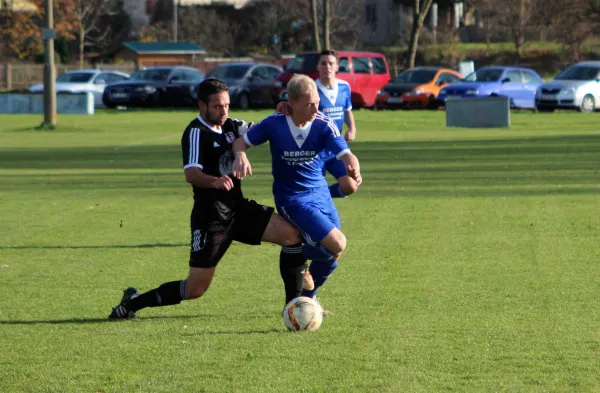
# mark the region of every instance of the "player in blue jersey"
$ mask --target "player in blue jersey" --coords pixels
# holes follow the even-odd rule
[[[247,147],[261,144],[269,141],[272,156],[273,192],[278,212],[292,222],[301,230],[305,244],[304,248],[300,243],[285,248],[287,259],[296,258],[302,260],[306,258],[321,261],[320,268],[312,274],[316,285],[325,281],[335,268],[337,260],[346,247],[346,238],[340,229],[340,220],[329,191],[327,182],[323,174],[323,151],[330,151],[343,162],[347,175],[359,184],[362,180],[358,160],[351,152],[332,119],[318,112],[320,98],[316,83],[310,78],[304,75],[296,75],[288,84],[289,103],[292,110],[291,117],[279,113],[268,117],[252,128],[234,143],[235,157],[233,175],[240,179],[251,173],[251,167],[245,153]]]
[[[319,77],[316,82],[320,99],[319,110],[333,119],[341,132],[344,122],[348,128],[344,136],[346,141],[350,142],[355,139],[356,129],[352,109],[350,85],[346,82],[335,77],[338,70],[338,62],[337,53],[332,50],[326,50],[321,52],[317,68],[319,73]],[[343,162],[337,159],[331,152],[325,151],[320,153],[323,163],[323,176],[328,172],[338,181],[328,187],[333,198],[344,198],[356,192],[359,184],[347,175]],[[325,264],[331,268],[336,266],[326,262],[316,260],[311,263],[311,267],[307,269],[304,279],[304,295],[314,297],[318,288],[324,284],[324,280],[320,279],[313,280],[313,272],[327,269],[318,265]],[[291,113],[290,107],[287,102],[283,102],[278,105],[277,110],[287,114]],[[285,262],[285,255],[290,250],[284,247],[281,252],[280,263]]]

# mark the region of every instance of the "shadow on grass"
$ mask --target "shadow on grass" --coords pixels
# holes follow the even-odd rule
[[[187,319],[212,318],[217,315],[201,315],[162,316],[136,317],[135,319],[125,320],[113,320],[106,318],[75,318],[51,320],[0,320],[0,325],[39,325],[81,324],[110,323],[120,323],[129,322],[133,323],[140,322],[147,320],[176,319]]]
[[[189,243],[181,244],[169,243],[164,244],[150,244],[128,245],[106,245],[102,246],[98,245],[66,246],[35,246],[31,245],[23,246],[0,246],[0,249],[56,249],[60,250],[65,249],[104,249],[117,248],[115,249],[124,248],[155,248],[186,247],[190,247]]]
[[[257,334],[284,333],[288,331],[281,329],[272,329],[257,330],[239,331],[212,331],[192,333],[188,333],[181,335],[184,336],[193,337],[207,335],[246,335]]]

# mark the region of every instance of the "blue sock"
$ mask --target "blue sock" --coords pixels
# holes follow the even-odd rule
[[[344,194],[339,183],[332,184],[334,185],[329,186],[329,190],[332,198],[345,198],[348,196]]]
[[[338,265],[337,261],[327,260],[314,260],[310,265],[309,270],[313,278],[314,283],[316,287],[311,291],[303,290],[302,296],[314,297],[319,287],[320,287],[326,282],[329,277],[337,267]]]

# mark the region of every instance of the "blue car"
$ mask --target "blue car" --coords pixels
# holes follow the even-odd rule
[[[445,106],[446,100],[450,97],[457,97],[461,98],[470,97],[506,96],[510,98],[511,107],[516,108],[535,108],[535,98],[537,90],[544,82],[538,73],[529,68],[521,67],[489,66],[491,67],[484,67],[469,75],[461,82],[450,85],[440,90],[438,97],[438,102],[440,106]]]

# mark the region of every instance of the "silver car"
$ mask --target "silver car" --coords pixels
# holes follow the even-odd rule
[[[536,98],[536,107],[538,111],[547,112],[557,109],[576,109],[582,112],[592,112],[600,108],[600,61],[589,61],[577,63],[571,66],[562,72],[551,81],[542,85],[537,89]]]
[[[104,71],[96,69],[87,70],[83,69],[82,70],[68,71],[64,73],[56,79],[56,93],[65,92],[75,93],[84,92],[93,92],[95,107],[103,106],[102,98],[105,87],[109,84],[125,80],[130,76],[125,73],[117,71]],[[28,92],[35,93],[39,93],[43,92],[44,88],[43,84],[38,84],[30,87]]]

